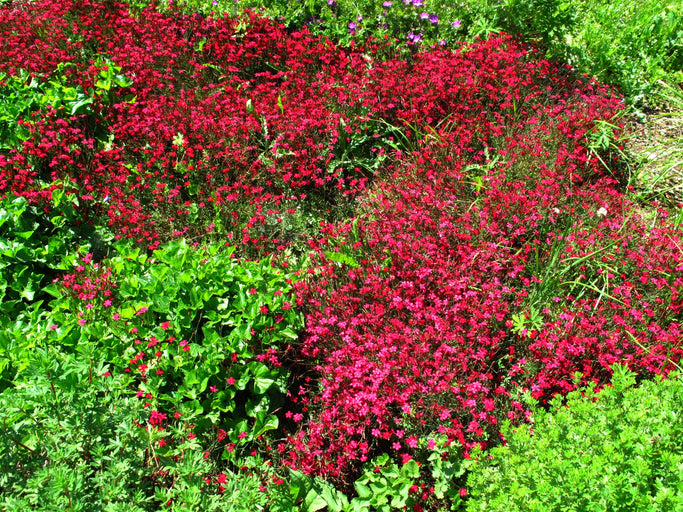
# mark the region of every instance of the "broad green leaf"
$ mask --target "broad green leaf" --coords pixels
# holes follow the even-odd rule
[[[364,498],[363,499],[371,497],[373,493],[369,487],[365,485],[355,481],[354,486],[360,498]]]
[[[401,475],[410,478],[419,478],[419,467],[417,463],[413,458],[406,463],[402,466],[401,471]]]

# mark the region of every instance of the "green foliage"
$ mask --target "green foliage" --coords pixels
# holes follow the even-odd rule
[[[345,512],[389,512],[397,510],[413,509],[415,505],[425,506],[430,505],[441,510],[459,510],[462,503],[460,489],[466,470],[466,465],[456,444],[449,443],[445,435],[437,435],[435,440],[419,440],[426,455],[422,464],[412,458],[400,466],[387,454],[383,454],[366,464],[362,475],[353,484],[358,495],[341,508]],[[426,488],[431,488],[427,500],[422,499],[422,494]],[[330,511],[336,511],[334,507],[330,505]],[[336,503],[343,503],[343,499]]]
[[[107,366],[93,352],[91,347],[85,347],[72,355],[52,347],[38,346],[26,355],[26,367],[18,374],[13,386],[0,395],[0,423],[2,430],[0,437],[0,502],[4,502],[4,510],[32,510],[58,507],[63,510],[115,510],[113,504],[127,504],[129,510],[141,510],[149,500],[149,482],[145,483],[145,451],[149,446],[145,431],[135,424],[144,414],[142,403],[125,390],[131,378],[123,376],[102,378]],[[38,340],[42,333],[35,324],[31,334],[36,344],[42,345]]]
[[[620,88],[629,103],[640,106],[657,87],[658,79],[665,79],[673,83],[683,83],[683,8],[675,3],[664,4],[657,0],[636,1],[632,0],[624,0],[617,2],[583,2],[579,11],[581,22],[567,43],[568,49],[567,56],[571,63],[582,71],[586,71],[603,81],[616,85]]]
[[[343,178],[360,177],[369,179],[375,175],[389,155],[388,150],[405,150],[412,147],[409,139],[402,130],[383,120],[366,119],[349,124],[350,120],[340,116],[338,130],[338,137],[333,151],[335,156],[327,165],[328,174],[336,174],[342,169],[353,169],[353,172]]]
[[[683,406],[683,383],[676,374],[665,380],[645,381],[635,388],[635,375],[622,366],[614,366],[613,385],[598,393],[591,387],[570,393],[564,402],[559,396],[552,402],[549,412],[538,406],[533,409],[533,425],[521,425],[515,430],[508,424],[505,430],[507,445],[476,456],[468,480],[469,501],[467,510],[505,511],[592,510],[680,510],[683,504],[683,427],[680,412]]]
[[[288,374],[272,363],[268,349],[280,346],[295,338],[302,319],[287,303],[290,278],[269,261],[241,262],[232,257],[232,250],[220,244],[199,248],[180,241],[164,245],[150,257],[125,243],[116,244],[117,256],[97,262],[67,254],[60,265],[74,267],[71,282],[106,284],[109,295],[98,292],[83,301],[73,290],[50,284],[51,311],[38,301],[14,319],[8,319],[0,334],[2,374],[0,393],[1,460],[0,501],[6,510],[155,510],[167,503],[170,510],[225,510],[242,511],[263,509],[282,488],[266,493],[263,483],[272,470],[256,457],[244,459],[236,445],[244,446],[279,425],[275,410],[282,404]],[[149,352],[139,366],[125,363],[143,351]],[[153,421],[154,414],[165,412],[167,420]],[[158,338],[159,347],[148,344]]]
[[[264,505],[269,499],[261,489],[263,468],[257,465],[258,473],[234,472],[226,469],[221,472],[214,461],[206,458],[199,440],[186,438],[168,450],[161,450],[161,441],[173,443],[174,431],[145,428],[144,424],[149,412],[131,389],[133,378],[124,374],[110,375],[105,371],[112,368],[99,357],[94,343],[81,345],[74,354],[49,346],[42,346],[39,339],[44,336],[46,343],[53,335],[34,323],[30,335],[39,347],[27,354],[28,365],[15,379],[14,386],[0,395],[0,509],[8,511],[48,510],[101,511],[144,511],[160,509],[178,511],[253,511]],[[239,463],[249,467],[255,464],[250,459]],[[217,484],[223,481],[222,490]]]
[[[26,72],[21,72],[19,76],[10,76],[0,73],[0,150],[12,149],[29,138],[29,132],[27,127],[18,123],[21,120],[30,123],[30,117],[31,113],[47,106],[57,109],[63,106],[70,115],[83,112],[93,100],[83,91],[82,87],[68,87],[57,81],[42,82],[39,78]]]
[[[92,117],[99,115],[92,107],[96,102],[107,106],[114,103],[117,90],[130,87],[134,81],[121,73],[121,67],[115,65],[105,56],[97,56],[94,65],[100,68],[95,84],[95,88],[85,91],[81,85],[73,87],[65,76],[63,71],[70,65],[66,63],[60,64],[53,75],[48,77],[42,76],[22,70],[16,77],[0,72],[0,151],[16,148],[24,141],[30,138],[29,127],[31,123],[32,113],[50,107],[66,116],[85,115]],[[135,96],[127,95],[125,99],[131,102],[135,101]]]
[[[0,200],[0,280],[0,320],[6,326],[8,320],[1,320],[4,316],[14,319],[29,306],[42,301],[46,302],[51,299],[55,292],[51,283],[65,268],[65,258],[83,244],[89,244],[92,250],[104,251],[103,234],[87,223],[76,225],[78,201],[75,195],[70,193],[68,183],[62,183],[60,188],[52,189],[52,208],[48,217],[22,197],[8,196]]]
[[[330,512],[339,512],[347,510],[348,500],[344,494],[338,491],[330,484],[320,478],[308,476],[301,472],[290,469],[287,482],[281,481],[280,486],[270,488],[273,498],[269,508],[270,512],[315,512],[326,509]]]
[[[371,471],[365,471],[362,477],[354,483],[358,496],[353,507],[353,511],[363,511],[376,510],[382,512],[388,512],[392,510],[401,509],[407,506],[411,507],[416,503],[411,494],[411,488],[418,479],[420,472],[418,464],[415,460],[411,460],[400,467],[395,463],[391,462],[389,455],[385,454],[376,459],[374,467]]]
[[[149,397],[152,407],[168,413],[180,413],[184,420],[195,422],[200,433],[219,427],[225,430],[233,443],[246,443],[279,426],[279,421],[273,412],[283,404],[288,374],[278,366],[275,351],[296,339],[302,326],[301,316],[288,301],[292,278],[273,265],[270,259],[259,261],[238,261],[231,256],[234,250],[219,243],[195,248],[184,241],[174,241],[163,246],[149,257],[138,249],[122,243],[116,245],[117,255],[99,265],[86,268],[79,279],[87,281],[107,266],[115,277],[111,278],[113,294],[103,301],[98,299],[88,302],[69,295],[52,303],[54,325],[62,327],[78,319],[82,324],[78,330],[80,339],[98,339],[101,353],[120,368],[126,367],[137,376],[140,392]]]
[[[566,40],[576,29],[578,18],[578,7],[581,3],[570,0],[506,0],[501,2],[489,2],[485,1],[477,2],[476,14],[472,21],[472,27],[469,31],[469,37],[484,36],[503,30],[511,34],[520,35],[539,44],[554,58],[562,59],[566,58]]]

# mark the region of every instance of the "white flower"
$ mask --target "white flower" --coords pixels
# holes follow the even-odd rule
[[[607,214],[607,209],[603,207],[602,207],[597,210],[596,215],[599,217],[605,217]]]

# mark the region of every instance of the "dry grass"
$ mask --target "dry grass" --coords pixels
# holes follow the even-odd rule
[[[660,96],[656,109],[647,114],[644,122],[634,123],[634,132],[627,144],[627,151],[634,159],[633,183],[639,196],[650,201],[656,200],[664,206],[675,209],[683,208],[683,86],[673,86],[662,83]]]

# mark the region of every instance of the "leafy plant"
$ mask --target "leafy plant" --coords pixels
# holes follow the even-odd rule
[[[72,353],[39,342],[42,336],[49,342],[58,334],[35,322],[29,335],[38,344],[27,357],[27,365],[15,378],[12,386],[0,394],[0,470],[0,506],[7,511],[17,511],[53,509],[91,511],[149,511],[165,509],[179,512],[193,510],[245,512],[263,508],[270,500],[263,487],[267,466],[256,466],[256,472],[238,472],[218,465],[215,460],[205,457],[205,447],[212,443],[208,439],[190,436],[181,428],[182,439],[176,437],[179,432],[173,428],[163,430],[146,425],[146,419],[155,417],[132,390],[133,377],[125,374],[110,374],[111,367],[99,356],[96,342],[81,345]],[[238,465],[246,468],[254,464],[252,460],[237,460]]]
[[[3,257],[0,261],[0,312],[7,317],[15,317],[32,304],[49,301],[54,296],[52,281],[60,276],[66,269],[67,257],[75,252],[79,246],[89,244],[91,249],[101,252],[106,250],[106,243],[103,239],[104,235],[93,226],[86,224],[77,225],[78,215],[78,201],[70,187],[69,182],[52,184],[50,216],[46,215],[24,198],[10,195],[0,201],[0,253]]]
[[[683,384],[677,375],[644,382],[635,388],[636,376],[624,366],[616,365],[611,385],[597,393],[593,386],[572,392],[566,398],[556,397],[547,411],[538,405],[532,409],[532,424],[513,428],[508,422],[503,430],[508,444],[476,455],[468,478],[468,511],[553,510],[561,507],[571,510],[675,510],[682,506],[683,477],[681,473],[683,424],[678,413],[681,409]]]
[[[35,323],[29,335],[37,345],[26,358],[26,366],[14,378],[13,385],[0,394],[0,452],[2,469],[0,479],[0,499],[4,510],[12,511],[41,509],[52,507],[73,510],[116,510],[125,505],[132,511],[149,510],[153,481],[146,479],[151,473],[150,455],[151,441],[149,434],[136,425],[146,414],[140,401],[126,389],[132,378],[123,375],[106,377],[107,365],[98,357],[93,345],[82,347],[71,355],[55,347],[45,346],[38,339],[42,334]],[[49,331],[42,335],[49,339]]]
[[[268,431],[278,427],[278,418],[273,414],[283,403],[288,374],[278,363],[277,351],[296,339],[301,328],[301,317],[288,301],[291,279],[268,259],[258,262],[237,262],[232,256],[234,249],[215,244],[204,247],[193,247],[181,240],[163,245],[150,257],[126,244],[116,244],[117,256],[105,261],[108,266],[106,271],[109,294],[67,297],[53,303],[55,324],[62,325],[75,316],[80,319],[82,334],[99,339],[101,353],[136,376],[140,391],[159,410],[169,414],[177,413],[188,421],[193,420],[201,433],[213,429],[213,425],[224,429],[232,442],[243,444],[254,440]],[[63,282],[73,291],[80,289],[78,283],[97,283],[92,273],[98,269],[79,262],[80,271],[64,277]]]

